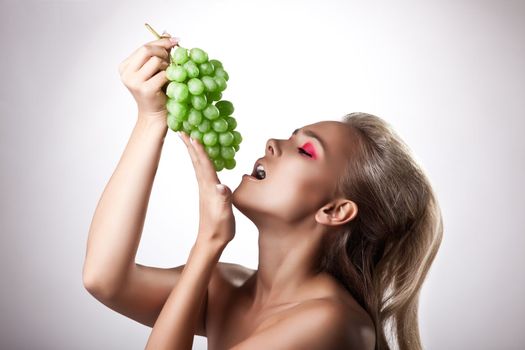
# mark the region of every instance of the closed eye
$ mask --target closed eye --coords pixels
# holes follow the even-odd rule
[[[312,156],[312,155],[305,151],[302,147],[298,147],[299,153],[302,153],[306,155],[311,158]]]

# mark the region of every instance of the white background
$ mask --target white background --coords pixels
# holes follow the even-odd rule
[[[525,3],[521,1],[269,1],[75,1],[1,1],[0,15],[1,63],[0,117],[1,215],[0,349],[143,349],[151,329],[108,309],[87,293],[82,284],[82,269],[89,226],[99,198],[124,149],[136,118],[136,104],[118,76],[118,64],[139,46],[154,39],[144,22],[181,38],[180,46],[201,48],[222,61],[231,78],[223,97],[234,102],[238,128],[244,137],[234,170],[218,173],[222,181],[234,189],[263,152],[267,138],[288,138],[295,128],[323,120],[340,120],[344,114],[356,111],[370,112],[388,121],[412,149],[429,176],[442,207],[445,229],[442,246],[423,286],[420,307],[421,335],[425,349],[518,349],[524,343],[525,281],[524,169],[525,49]],[[150,266],[171,267],[185,263],[198,226],[197,186],[190,158],[182,142],[168,129],[136,261]],[[237,224],[236,236],[219,260],[257,268],[257,232],[255,226],[235,209]],[[194,349],[206,349],[206,338],[195,337]]]

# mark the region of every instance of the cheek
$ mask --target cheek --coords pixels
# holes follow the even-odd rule
[[[276,211],[286,213],[291,218],[298,218],[306,216],[316,211],[326,198],[326,186],[319,177],[310,175],[302,174],[299,175],[295,173],[289,172],[291,174],[285,179],[280,179],[274,183],[268,184],[268,191],[271,192],[271,202]]]
[[[328,187],[326,169],[311,167],[299,159],[279,164],[278,168],[273,169],[273,173],[260,183],[247,183],[242,190],[234,192],[233,203],[239,210],[249,217],[260,215],[268,215],[279,218],[282,222],[296,222],[315,213],[321,206],[325,204],[330,195]]]

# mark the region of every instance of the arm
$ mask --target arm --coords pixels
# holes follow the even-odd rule
[[[135,264],[135,258],[141,235],[153,182],[159,162],[162,147],[167,130],[167,124],[139,117],[124,152],[99,201],[90,226],[83,272],[83,281],[87,289],[95,294],[108,298],[119,290],[130,270]]]
[[[227,186],[220,184],[216,171],[202,144],[197,140],[191,140],[186,133],[180,133],[180,137],[187,146],[196,175],[199,188],[199,226],[198,235],[180,279],[168,298],[156,322],[145,349],[170,349],[191,350],[197,320],[196,312],[202,303],[213,271],[223,250],[235,235],[235,219],[233,215],[231,199],[232,192]]]
[[[83,272],[83,281],[86,289],[98,297],[109,298],[121,288],[131,267],[135,267],[134,262],[143,226],[152,185],[158,165],[162,146],[167,132],[166,115],[166,96],[161,90],[168,81],[164,70],[169,64],[169,50],[177,43],[167,38],[163,38],[148,43],[140,47],[119,65],[119,72],[122,81],[136,100],[138,109],[138,118],[129,141],[118,165],[100,199],[90,226]]]
[[[181,276],[179,281],[170,294],[154,326],[147,343],[145,349],[170,349],[191,350],[198,320],[196,310],[198,310],[205,301],[204,300],[210,279],[213,271],[225,246],[206,242],[201,242],[197,241],[192,248],[190,255]]]

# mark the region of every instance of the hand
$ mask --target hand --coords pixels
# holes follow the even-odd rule
[[[172,47],[178,44],[177,38],[169,38],[169,34],[165,34],[163,38],[149,42],[140,47],[119,65],[119,72],[121,80],[131,93],[136,101],[138,106],[139,118],[157,121],[167,124],[166,118],[167,118],[165,87],[168,82],[165,69],[170,65],[170,51]]]
[[[212,242],[224,246],[235,237],[235,218],[233,214],[231,198],[232,192],[226,185],[220,184],[216,171],[202,144],[197,140],[190,141],[190,137],[184,132],[180,130],[179,134],[181,138],[186,145],[192,161],[194,168],[199,188],[199,227],[197,241],[208,243]]]

